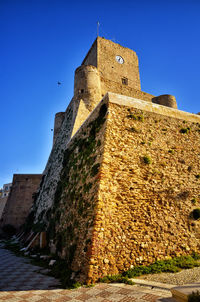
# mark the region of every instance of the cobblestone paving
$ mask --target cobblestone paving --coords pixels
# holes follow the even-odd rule
[[[39,267],[31,265],[26,258],[17,257],[7,250],[0,248],[0,301],[17,302],[60,302],[71,301],[76,302],[80,301],[95,302],[133,302],[151,302],[158,301],[167,302],[172,301],[170,292],[164,290],[152,289],[148,287],[139,286],[135,285],[133,286],[122,284],[97,284],[96,286],[88,288],[84,287],[72,290],[67,290],[60,288],[59,283],[55,278],[44,275],[37,272]]]

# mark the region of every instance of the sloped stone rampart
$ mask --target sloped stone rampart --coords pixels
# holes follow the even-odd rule
[[[39,202],[35,205],[36,217],[34,228],[39,225],[47,232],[47,241],[49,246],[54,246],[58,254],[61,258],[66,259],[66,267],[73,270],[80,280],[85,281],[87,276],[88,266],[88,262],[90,258],[91,243],[97,203],[98,203],[99,181],[98,174],[102,159],[104,144],[104,134],[106,123],[107,106],[103,100],[96,108],[67,145],[63,151],[63,158],[59,165],[59,176],[56,184],[54,193],[51,197],[51,206],[48,204],[42,208]],[[51,182],[51,174],[46,175],[46,183]],[[41,185],[40,194],[43,194],[43,187]]]
[[[174,109],[119,95],[108,93],[90,115],[70,141],[66,144],[64,131],[68,124],[63,124],[63,136],[57,138],[63,148],[56,144],[57,154],[62,153],[62,160],[57,160],[53,152],[49,168],[50,172],[46,176],[46,184],[55,180],[52,168],[57,167],[57,178],[54,184],[54,192],[49,196],[50,200],[42,209],[39,201],[36,205],[37,217],[44,222],[47,233],[47,240],[49,244],[53,243],[59,256],[66,260],[66,264],[74,273],[73,277],[77,280],[90,283],[105,275],[116,274],[128,269],[131,265],[146,264],[151,263],[158,259],[165,259],[176,255],[189,254],[193,251],[200,251],[199,240],[199,221],[194,221],[191,216],[192,209],[200,206],[200,197],[199,193],[200,185],[200,165],[199,156],[200,117]],[[41,196],[46,191],[42,185],[40,192]]]
[[[194,208],[200,207],[200,152],[200,120],[198,116],[167,108],[162,112],[163,106],[151,107],[151,112],[144,110],[148,105],[127,98],[127,107],[125,102],[126,97],[109,94],[109,114],[107,118],[104,152],[100,175],[99,199],[92,241],[92,255],[90,261],[90,270],[88,275],[91,282],[105,275],[116,274],[128,269],[131,265],[148,264],[160,259],[164,259],[178,255],[190,254],[193,250],[200,252],[200,222],[192,220],[191,213]],[[169,116],[161,113],[167,112]],[[133,108],[136,103],[138,108]]]
[[[35,222],[41,219],[41,213],[45,213],[52,205],[56,188],[60,177],[60,173],[62,168],[62,163],[65,149],[71,137],[79,105],[79,101],[72,100],[67,108],[63,122],[59,132],[55,140],[54,145],[51,152],[43,174],[43,178],[37,195],[32,210],[35,214]]]

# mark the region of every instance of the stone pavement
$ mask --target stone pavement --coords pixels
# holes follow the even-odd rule
[[[20,257],[17,257],[9,251],[0,248],[0,302],[6,301],[11,302],[60,302],[71,301],[76,302],[80,301],[95,302],[133,302],[131,301],[140,302],[152,302],[157,301],[168,302],[172,301],[170,292],[166,290],[153,289],[149,287],[135,285],[115,284],[98,284],[93,287],[86,287],[70,290],[59,288],[59,282],[55,278],[44,275],[37,272],[40,268],[32,265],[28,263],[28,259]]]
[[[36,272],[42,267],[35,266],[29,263],[29,259],[21,257],[17,257],[11,252],[5,249],[0,249],[0,291],[30,290],[35,289],[39,290],[44,289],[54,288],[58,287],[59,282],[55,278],[41,274]]]

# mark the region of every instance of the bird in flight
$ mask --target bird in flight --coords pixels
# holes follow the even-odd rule
[[[58,86],[61,85],[61,82],[57,81],[59,82],[57,82]]]

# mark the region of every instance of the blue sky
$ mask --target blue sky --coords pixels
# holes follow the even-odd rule
[[[80,64],[96,37],[96,23],[100,21],[100,35],[135,50],[139,58],[139,62],[142,90],[154,95],[167,94],[175,95],[180,110],[196,113],[200,111],[199,100],[200,60],[200,1],[188,0],[159,1],[153,0],[128,1],[110,0],[93,1],[41,0],[0,0],[0,100],[1,110],[0,125],[1,137],[0,160],[0,188],[4,183],[11,182],[13,173],[42,173],[49,155],[52,145],[54,113],[65,110],[73,95],[73,85],[74,71]],[[57,81],[63,82],[59,87]]]

